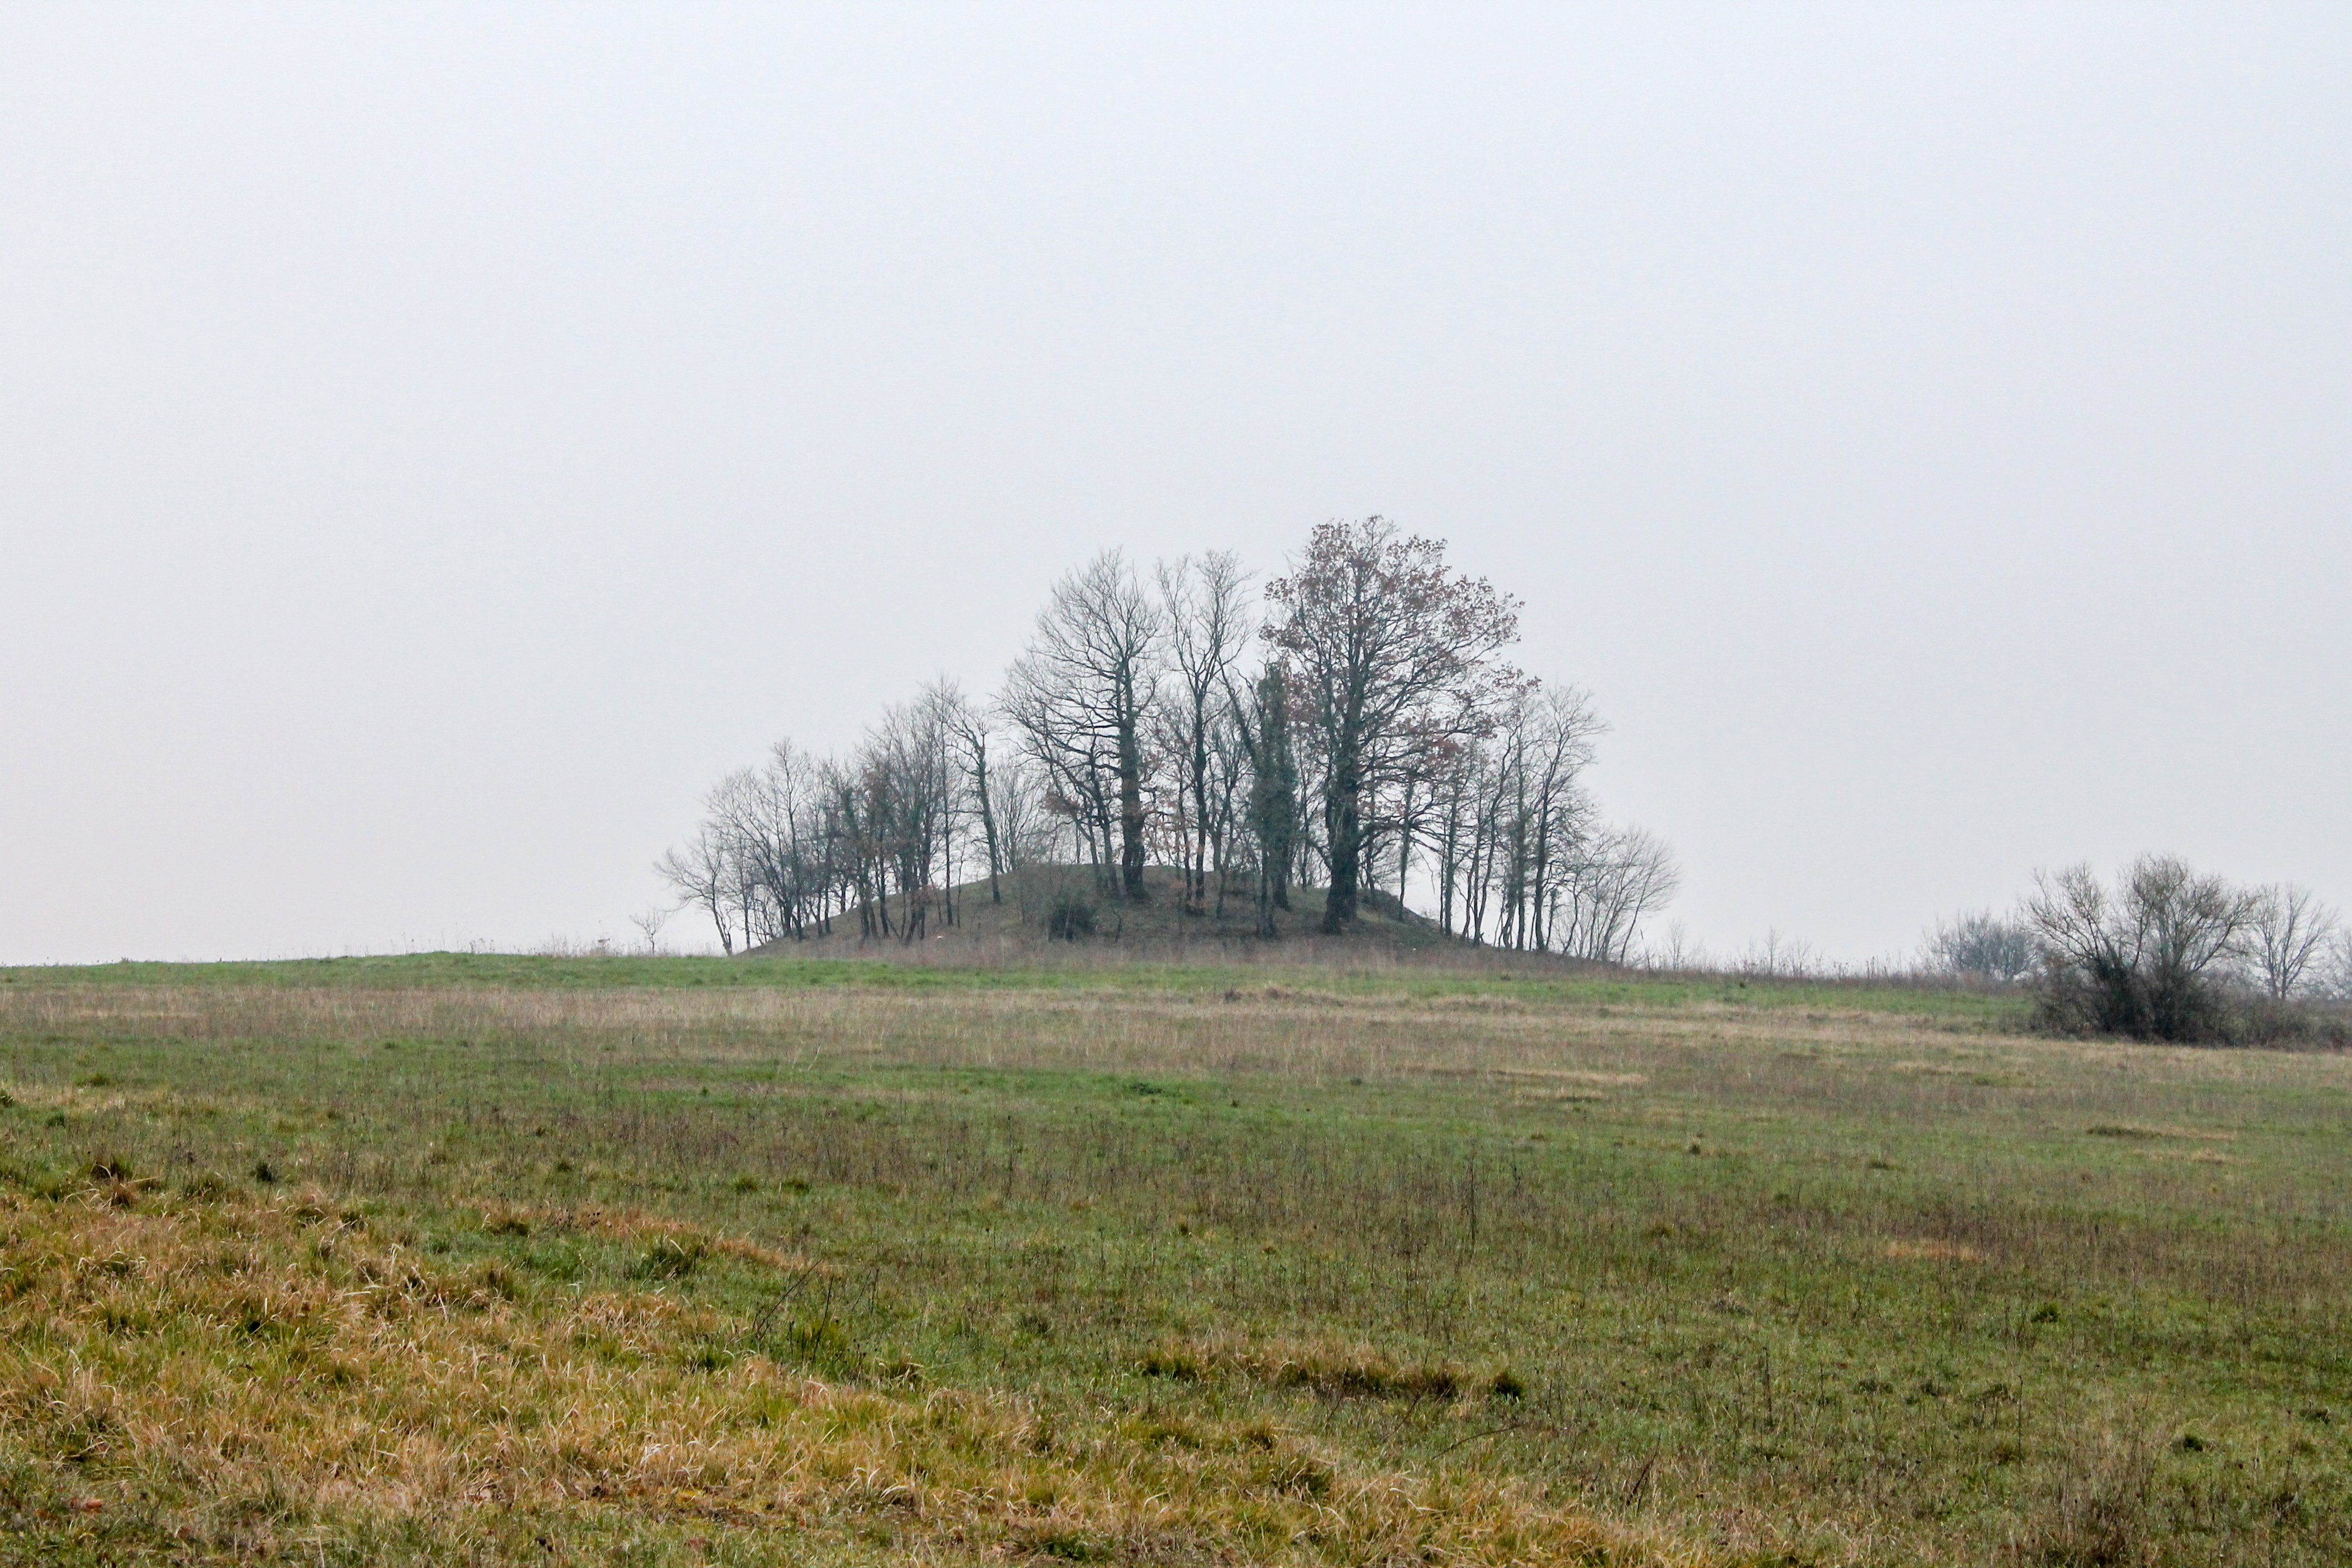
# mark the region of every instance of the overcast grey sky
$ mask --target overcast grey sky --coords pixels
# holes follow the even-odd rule
[[[1526,599],[1524,664],[1591,688],[1613,726],[1594,779],[1609,811],[1666,836],[1687,869],[1677,913],[1720,951],[1779,928],[1851,959],[1910,946],[1937,912],[2009,900],[2039,865],[2171,848],[2219,871],[2351,895],[2352,9],[2228,5],[733,7],[6,5],[0,21],[0,962],[302,954],[613,932],[657,894],[647,863],[692,826],[701,790],[782,734],[832,747],[938,671],[992,688],[1055,574],[1111,543],[1141,557],[1228,546],[1269,573],[1320,519],[1386,512]]]

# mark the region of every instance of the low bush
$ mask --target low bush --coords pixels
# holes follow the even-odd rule
[[[1053,940],[1073,942],[1093,935],[1096,929],[1096,912],[1092,904],[1074,894],[1065,893],[1056,899],[1049,912],[1048,929]]]

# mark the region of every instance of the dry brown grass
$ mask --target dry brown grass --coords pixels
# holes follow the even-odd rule
[[[1886,1242],[1885,1254],[1890,1258],[1945,1261],[1982,1262],[1985,1255],[1978,1248],[1962,1243],[1930,1240],[1921,1241],[1896,1239]]]
[[[241,1556],[289,1551],[305,1541],[398,1533],[455,1549],[485,1537],[494,1516],[647,1520],[688,1529],[830,1539],[881,1530],[898,1552],[935,1557],[1112,1554],[1263,1562],[1685,1562],[1691,1559],[1492,1480],[1368,1471],[1265,1423],[1191,1423],[1181,1436],[1060,1426],[1015,1393],[923,1389],[914,1368],[895,1387],[830,1383],[735,1350],[748,1325],[655,1291],[529,1289],[495,1267],[457,1273],[319,1198],[172,1197],[109,1176],[60,1201],[0,1198],[0,1441],[52,1475],[59,1510],[148,1509],[188,1549]],[[653,1217],[600,1211],[499,1210],[485,1225],[563,1227],[712,1250],[782,1272],[797,1258]]]
[[[1147,1374],[1189,1381],[1236,1374],[1276,1388],[1304,1389],[1327,1397],[1454,1401],[1517,1397],[1521,1384],[1507,1368],[1475,1369],[1452,1361],[1402,1362],[1367,1343],[1328,1339],[1254,1341],[1230,1336],[1214,1336],[1167,1343],[1149,1353],[1140,1364]]]

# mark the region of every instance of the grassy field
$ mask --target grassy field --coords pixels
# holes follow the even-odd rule
[[[27,1562],[936,1563],[2339,1563],[2352,1559],[2352,1062],[2337,1055],[2192,1051],[2027,1037],[2014,1000],[1967,994],[1386,964],[1353,970],[1036,961],[1028,966],[430,956],[301,963],[0,972],[0,1560]]]

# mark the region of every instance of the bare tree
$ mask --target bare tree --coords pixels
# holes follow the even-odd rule
[[[658,936],[674,911],[668,908],[656,906],[636,912],[630,917],[631,923],[636,928],[644,938],[646,952],[650,956],[660,952]]]
[[[1004,706],[1008,717],[1022,730],[1034,757],[1074,791],[1073,803],[1097,803],[1107,839],[1115,809],[1120,890],[1133,902],[1146,899],[1144,717],[1156,693],[1162,616],[1115,549],[1064,577],[1054,588],[1028,647],[1008,673]]]
[[[1711,966],[1712,960],[1704,945],[1692,937],[1683,921],[1676,920],[1668,924],[1662,939],[1643,954],[1642,966],[1655,971],[1676,972],[1705,970]]]
[[[827,811],[824,793],[828,766],[787,740],[777,742],[759,768],[743,770],[724,779],[709,798],[709,821],[726,841],[735,868],[738,897],[748,944],[808,935],[812,925],[822,927],[830,902],[834,868],[831,847],[820,830]]]
[[[1587,693],[1572,686],[1529,693],[1515,704],[1518,773],[1514,780],[1515,846],[1523,864],[1511,878],[1520,905],[1514,917],[1518,946],[1541,949],[1568,944],[1555,942],[1548,924],[1566,892],[1582,891],[1570,904],[1584,921],[1580,942],[1585,956],[1617,962],[1630,941],[1662,875],[1668,893],[1674,879],[1671,853],[1656,839],[1603,836],[1594,824],[1597,813],[1580,781],[1594,754],[1594,742],[1604,730]],[[1623,901],[1639,894],[1638,907],[1627,910]]]
[[[1232,672],[1253,629],[1242,596],[1247,579],[1236,554],[1213,551],[1196,562],[1188,556],[1157,567],[1157,579],[1174,686],[1164,707],[1171,751],[1180,769],[1179,796],[1185,910],[1192,914],[1203,913],[1215,816],[1211,796],[1218,729],[1224,722]]]
[[[889,709],[861,751],[875,824],[885,847],[888,884],[895,885],[900,898],[899,940],[908,943],[928,936],[931,911],[938,908],[945,923],[952,924],[953,852],[961,774],[951,755],[950,717],[942,691],[937,686],[914,703]]]
[[[1801,978],[1811,975],[1821,966],[1817,952],[1810,942],[1772,928],[1759,941],[1751,942],[1738,962],[1738,972],[1756,977]]]
[[[827,762],[821,770],[820,784],[843,899],[858,914],[860,940],[895,935],[888,900],[891,884],[892,810],[887,769],[870,742],[847,762]]]
[[[1558,951],[1612,963],[1630,961],[1643,921],[1669,902],[1680,881],[1673,853],[1662,840],[1641,829],[1606,826],[1581,780],[1603,726],[1588,694],[1574,687],[1542,689],[1524,681],[1501,708],[1485,738],[1454,743],[1436,754],[1425,778],[1411,780],[1395,812],[1400,856],[1411,841],[1423,842],[1432,854],[1441,929],[1513,949]]]
[[[2028,975],[2038,963],[2039,950],[2033,931],[2024,922],[1998,916],[1989,910],[1965,912],[1938,923],[1924,943],[1921,956],[1927,969],[1957,976],[1977,975],[2008,985]]]
[[[2264,992],[2274,1001],[2285,1001],[2304,989],[2306,975],[2337,930],[2338,917],[2335,910],[2318,901],[2311,889],[2286,885],[2274,885],[2257,889],[2245,939],[2246,954]]]
[[[2325,968],[2318,979],[2323,993],[2342,1001],[2352,1001],[2352,930],[2339,931],[2325,959]]]
[[[1236,874],[1255,862],[1251,826],[1247,815],[1247,799],[1254,777],[1249,738],[1229,681],[1222,710],[1211,729],[1210,765],[1207,784],[1208,842],[1216,887],[1213,915],[1222,922]]]
[[[2259,895],[2196,872],[2175,857],[2149,855],[2134,861],[2110,891],[2087,865],[2036,876],[2036,889],[2025,906],[2025,916],[2044,952],[2044,1015],[2061,1027],[2179,1042],[2217,1037],[2224,1028],[2220,982],[2255,914]]]
[[[706,829],[715,837],[724,854],[725,896],[746,948],[756,945],[761,939],[759,929],[760,882],[755,863],[758,813],[753,803],[758,790],[755,770],[744,767],[723,776],[705,795]]]
[[[927,689],[925,700],[932,706],[952,743],[968,784],[968,797],[980,823],[988,867],[991,902],[1002,904],[1001,879],[1006,859],[991,780],[990,731],[983,712],[966,700],[956,683],[942,678]]]
[[[667,851],[654,868],[684,901],[704,909],[713,919],[721,940],[723,952],[730,956],[735,949],[730,912],[735,900],[735,878],[725,836],[715,825],[706,823],[685,848]]]
[[[1603,963],[1622,964],[1631,962],[1643,920],[1669,902],[1679,885],[1680,873],[1670,847],[1662,839],[1639,827],[1602,828],[1581,837],[1564,869],[1557,897],[1558,928],[1547,943],[1561,952]]]
[[[990,776],[991,810],[997,826],[999,847],[1006,871],[1018,873],[1022,868],[1052,860],[1061,828],[1045,805],[1036,770],[1015,755],[992,770]]]
[[[1268,585],[1267,595],[1284,616],[1265,635],[1289,658],[1312,704],[1321,755],[1324,852],[1329,867],[1324,931],[1336,932],[1354,922],[1368,837],[1367,797],[1425,765],[1454,740],[1484,733],[1496,707],[1523,687],[1525,679],[1493,658],[1517,637],[1517,603],[1484,581],[1466,578],[1446,567],[1442,542],[1401,535],[1388,521],[1375,516],[1359,522],[1328,522],[1318,528],[1288,575]]]
[[[1007,691],[1000,700],[1004,716],[1021,735],[1026,758],[1039,778],[1038,806],[1049,819],[1059,818],[1071,836],[1071,861],[1093,863],[1099,879],[1108,878],[1116,857],[1112,846],[1113,806],[1116,797],[1114,752],[1098,733],[1078,727],[1066,705],[1055,700],[1054,694],[1008,683]]]

